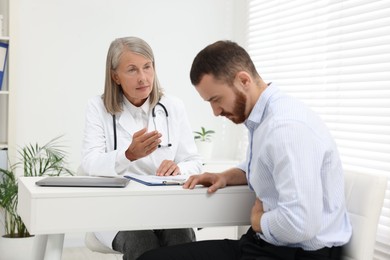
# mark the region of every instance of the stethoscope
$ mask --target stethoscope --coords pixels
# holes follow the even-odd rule
[[[162,103],[159,102],[153,107],[152,112],[152,117],[155,130],[157,130],[156,121],[155,123],[156,115],[156,107],[159,106],[162,108],[165,114],[166,122],[167,133],[167,137],[168,141],[166,145],[162,145],[160,144],[159,143],[158,148],[165,147],[171,147],[172,145],[170,141],[169,122],[168,116],[168,112],[166,108]],[[113,121],[114,140],[114,150],[118,149],[117,148],[117,142],[116,123],[116,118],[115,114],[112,115]]]

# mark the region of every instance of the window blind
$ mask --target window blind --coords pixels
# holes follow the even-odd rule
[[[248,0],[247,49],[253,59],[260,74],[266,81],[277,83],[280,88],[306,103],[323,118],[337,142],[345,170],[390,175],[390,0],[334,0],[318,1],[276,0],[272,1],[258,0]],[[381,260],[390,259],[390,183],[388,187],[379,223],[374,259]]]

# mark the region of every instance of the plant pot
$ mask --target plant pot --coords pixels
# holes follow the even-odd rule
[[[35,236],[31,236],[33,237],[15,238],[0,237],[0,260],[34,260],[35,256],[34,247]]]
[[[206,160],[211,158],[213,147],[213,142],[207,141],[201,141],[197,140],[196,143],[199,154]]]

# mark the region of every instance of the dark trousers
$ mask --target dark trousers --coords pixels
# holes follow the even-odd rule
[[[192,228],[185,229],[176,229],[154,230],[125,231],[119,231],[113,241],[112,245],[113,249],[119,252],[123,253],[123,260],[133,260],[137,259],[140,255],[147,251],[158,248],[168,246],[184,243],[187,243],[195,241],[195,234]]]
[[[275,246],[260,239],[255,236],[255,232],[250,228],[246,234],[242,236],[240,240],[216,240],[202,241],[172,246],[150,251],[142,255],[138,260],[181,260],[185,259],[194,260],[215,260],[219,259],[228,260],[340,260],[342,247],[324,248],[313,251],[306,251],[299,248],[294,248],[282,246]]]

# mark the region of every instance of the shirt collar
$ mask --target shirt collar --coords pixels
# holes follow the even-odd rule
[[[256,103],[244,124],[248,129],[252,132],[259,126],[264,116],[266,108],[267,108],[267,104],[274,93],[279,92],[279,90],[276,85],[270,83],[266,89],[262,92]]]
[[[149,101],[149,96],[147,99],[144,103],[144,104],[139,107],[135,106],[129,101],[128,101],[126,97],[124,97],[124,106],[126,107],[133,117],[134,117],[138,114],[142,113],[148,115],[149,113],[150,104]]]

